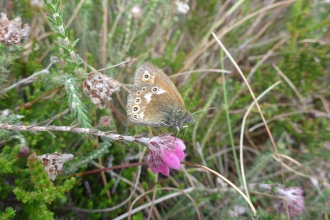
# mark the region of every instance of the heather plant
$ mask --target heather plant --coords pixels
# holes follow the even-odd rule
[[[4,1],[0,4],[0,158],[0,219],[179,219],[327,219],[328,213],[329,178],[327,172],[329,168],[329,63],[329,19],[327,1],[226,1],[218,0],[204,1],[134,0],[130,1],[86,0],[62,1],[58,0],[24,1]],[[176,129],[162,128],[157,129],[127,124],[126,105],[127,96],[132,87],[135,70],[144,62],[150,62],[161,68],[174,82],[190,112],[197,112],[197,121],[176,136]]]

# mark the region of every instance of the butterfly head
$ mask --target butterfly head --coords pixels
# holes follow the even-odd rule
[[[185,124],[194,124],[196,122],[196,118],[194,114],[191,114],[187,112],[186,116],[185,117]]]

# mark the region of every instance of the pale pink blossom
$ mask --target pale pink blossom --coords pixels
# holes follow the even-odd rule
[[[291,187],[287,188],[283,187],[279,187],[274,191],[277,195],[285,197],[287,201],[283,200],[278,200],[276,204],[275,203],[275,208],[280,212],[285,214],[288,208],[288,211],[289,215],[293,217],[303,213],[305,204],[303,194],[304,191],[299,187]]]
[[[31,0],[30,3],[33,7],[34,6],[43,7],[44,5],[44,1],[42,0]]]
[[[140,19],[142,14],[142,10],[140,6],[139,5],[135,5],[131,10],[131,12],[136,19]]]
[[[177,5],[177,9],[179,13],[186,14],[189,12],[190,8],[188,4],[187,3],[188,1],[185,2],[177,1],[174,3]]]
[[[184,160],[184,151],[186,147],[183,141],[170,135],[163,135],[161,136],[157,136],[150,139],[149,144],[149,151],[147,154],[146,161],[151,171],[156,174],[160,172],[164,175],[169,176],[170,168],[179,170],[180,166],[180,161]]]
[[[26,157],[30,154],[30,150],[29,147],[25,146],[27,145],[22,145],[24,146],[21,146],[20,150],[17,155],[17,156],[21,158],[22,157]]]

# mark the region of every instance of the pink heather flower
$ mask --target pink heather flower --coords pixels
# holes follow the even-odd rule
[[[100,123],[99,124],[103,127],[110,127],[111,125],[111,118],[107,116],[103,116],[102,118],[101,116]]]
[[[136,19],[140,19],[142,14],[142,10],[140,6],[139,5],[135,5],[131,10],[131,12]]]
[[[287,188],[283,187],[280,187],[275,190],[274,190],[277,195],[283,196],[287,198],[287,202],[284,200],[278,200],[276,204],[275,203],[275,208],[280,212],[285,214],[288,207],[288,209],[289,215],[293,217],[303,213],[304,207],[304,200],[303,193],[304,191],[299,187],[291,187]],[[285,204],[287,203],[288,205]]]
[[[183,141],[179,139],[167,134],[168,135],[157,136],[152,138],[149,142],[149,151],[146,158],[147,163],[152,172],[156,174],[160,172],[164,175],[169,175],[169,168],[176,169],[180,169],[180,163],[184,158],[184,151],[186,147]]]
[[[177,5],[177,9],[179,13],[186,14],[187,14],[190,9],[189,5],[187,4],[189,1],[189,0],[185,2],[176,1],[175,4]]]
[[[20,150],[17,155],[19,157],[25,157],[29,156],[30,151],[29,147],[28,147],[24,145],[20,148]]]

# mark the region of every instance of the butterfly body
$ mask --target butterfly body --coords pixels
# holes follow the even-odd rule
[[[145,125],[155,127],[165,126],[175,128],[180,128],[184,126],[184,124],[190,124],[195,122],[195,117],[186,110],[182,97],[175,86],[163,71],[149,63],[144,63],[136,70],[134,81],[134,86],[128,97],[126,109],[129,121],[134,124],[141,125]]]

